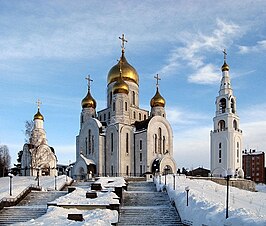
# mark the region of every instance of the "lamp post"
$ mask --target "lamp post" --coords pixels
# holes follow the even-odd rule
[[[229,194],[229,181],[230,179],[233,175],[233,171],[231,169],[227,169],[229,170],[223,172],[224,176],[226,180],[227,189],[226,198],[226,220],[228,217],[228,210]]]
[[[175,176],[177,175],[173,174],[173,190],[175,190]]]
[[[57,186],[56,181],[57,176],[55,174],[55,190],[57,190]]]
[[[188,205],[188,194],[190,189],[188,185],[187,187],[186,185],[185,190],[187,193],[187,207]]]
[[[10,179],[10,196],[12,196],[12,179],[14,175],[12,173],[8,173],[8,175]]]
[[[39,175],[40,167],[35,168],[37,169],[37,186],[39,187],[40,186],[40,182]]]
[[[167,178],[166,180],[167,173],[169,169],[168,170],[168,166],[166,166],[164,167],[165,177],[165,184],[166,186],[166,182]]]

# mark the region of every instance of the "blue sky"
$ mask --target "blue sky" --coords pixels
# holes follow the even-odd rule
[[[266,43],[266,1],[213,1],[209,0],[193,1],[186,0],[182,1],[139,1],[30,1],[16,0],[8,1],[0,0],[0,82],[1,86],[0,111],[0,144],[8,145],[13,163],[16,162],[17,152],[22,149],[24,142],[23,132],[26,119],[30,121],[37,110],[36,102],[39,98],[42,102],[41,111],[45,118],[45,127],[49,144],[55,148],[60,164],[75,160],[75,138],[79,131],[79,120],[81,108],[80,102],[85,97],[87,88],[85,77],[90,74],[93,81],[91,89],[93,97],[97,100],[97,111],[106,106],[106,82],[108,72],[120,56],[121,52],[119,36],[123,33],[128,41],[126,45],[126,56],[129,63],[134,66],[140,76],[140,107],[150,110],[149,103],[155,92],[155,81],[153,77],[158,73],[162,79],[160,83],[160,92],[166,100],[167,115],[174,131],[174,154],[178,167],[184,166],[188,168],[203,166],[209,168],[209,147],[210,131],[213,126],[212,122],[215,112],[215,99],[218,94],[221,75],[220,67],[223,63],[222,49],[226,48],[228,53],[227,61],[230,67],[231,81],[237,101],[237,112],[240,117],[240,125],[244,135],[244,148],[253,148],[266,151],[266,121],[265,117],[266,107],[265,75]]]

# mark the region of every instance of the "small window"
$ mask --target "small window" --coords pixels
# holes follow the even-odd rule
[[[129,173],[129,166],[127,164],[126,169],[126,174],[128,177]]]
[[[135,91],[133,91],[132,94],[132,102],[134,106],[135,104]]]
[[[142,153],[140,153],[140,162],[142,162]]]
[[[127,106],[127,102],[125,102],[125,110],[126,112],[128,107]]]
[[[114,168],[112,164],[111,169],[111,176],[115,175],[114,174]]]
[[[144,115],[144,120],[146,120],[146,115]]]
[[[129,151],[129,135],[130,134],[126,133],[126,151],[127,155]]]
[[[222,98],[219,103],[219,112],[221,113],[225,113],[226,107],[226,99],[224,98]]]
[[[139,120],[141,120],[141,113],[139,113]]]
[[[140,146],[140,150],[142,150],[142,140],[140,140],[139,145]]]
[[[115,102],[113,102],[113,111],[115,111]]]
[[[114,148],[113,146],[114,144],[113,140],[114,142],[113,137],[113,133],[111,133],[111,152],[113,152]]]
[[[133,115],[134,120],[136,118],[136,114],[134,110]]]

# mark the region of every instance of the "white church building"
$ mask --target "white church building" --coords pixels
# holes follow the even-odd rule
[[[242,131],[240,128],[240,120],[237,114],[236,101],[231,84],[229,72],[229,67],[226,62],[226,53],[224,50],[224,63],[221,68],[222,72],[222,77],[220,87],[219,94],[216,98],[216,111],[215,116],[213,119],[213,123],[214,127],[210,134],[211,138],[211,149],[210,153],[211,171],[212,176],[222,176],[224,172],[229,170],[233,172],[235,176],[239,177],[243,177],[242,162]]]
[[[90,77],[87,78],[88,82],[88,89],[86,97],[81,101],[82,109],[80,119],[80,131],[76,138],[76,161],[72,170],[75,179],[87,179],[90,175],[111,176],[140,176],[146,173],[171,173],[176,172],[176,164],[173,158],[173,134],[171,126],[167,119],[165,109],[165,99],[160,95],[158,82],[160,79],[158,75],[154,78],[157,80],[155,94],[150,100],[151,111],[139,108],[139,87],[140,83],[138,74],[134,67],[126,61],[124,44],[126,41],[122,34],[122,53],[119,62],[110,69],[107,78],[107,94],[106,98],[107,106],[96,113],[96,102],[91,93]]]
[[[38,100],[38,110],[34,117],[33,127],[29,141],[29,143],[25,143],[23,147],[21,161],[21,176],[57,176],[57,158],[54,151],[53,147],[49,147],[46,137],[46,133],[43,126],[44,122],[44,118],[40,111],[40,103]]]

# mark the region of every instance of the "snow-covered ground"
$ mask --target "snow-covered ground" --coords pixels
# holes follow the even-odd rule
[[[12,179],[12,196],[10,196],[10,178],[8,177],[4,177],[0,178],[0,200],[5,197],[6,198],[14,198],[20,194],[24,189],[31,185],[33,185],[37,186],[38,180],[37,182],[36,177],[22,176],[14,176]],[[62,175],[63,176],[54,177],[50,176],[40,177],[39,183],[43,190],[54,190],[55,188],[55,179],[56,181],[56,185],[57,189],[60,189],[65,184],[66,180],[66,176]],[[72,179],[68,177],[68,182]]]
[[[194,226],[208,225],[209,226],[227,225],[238,226],[266,226],[266,193],[262,192],[251,192],[233,187],[230,187],[229,194],[229,218],[225,219],[226,186],[223,186],[211,181],[196,179],[189,179],[184,176],[176,176],[176,190],[173,190],[173,175],[167,175],[167,189],[170,199],[174,201],[180,215],[182,221],[189,223]],[[165,179],[163,176],[160,185],[158,180],[156,180],[157,188],[159,190],[163,190]],[[187,194],[184,188],[189,186],[189,203],[186,207],[187,198],[186,200]]]

